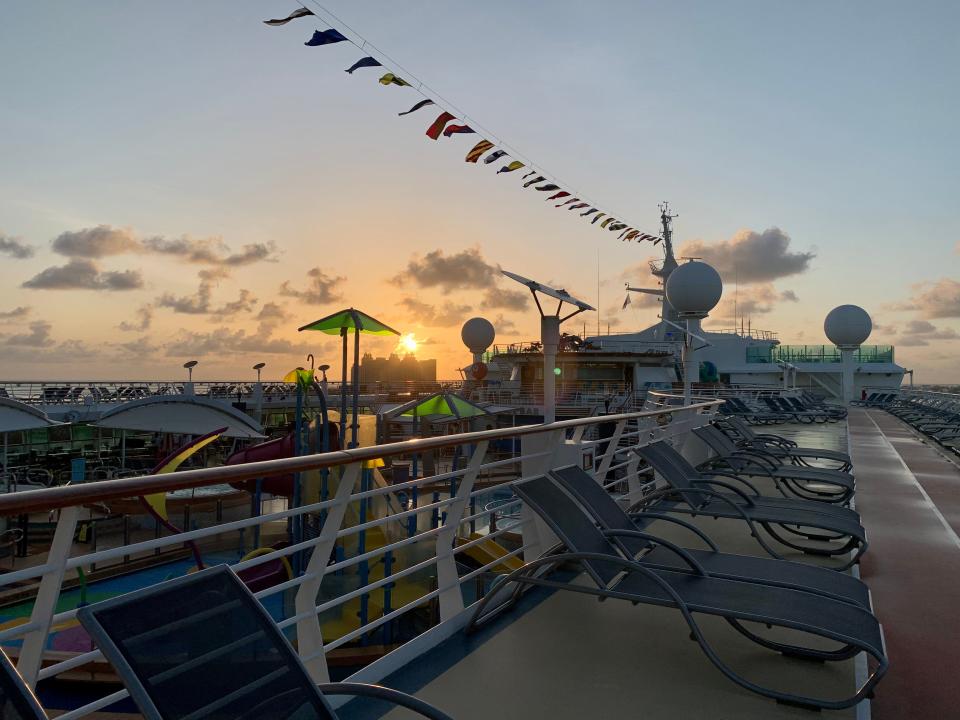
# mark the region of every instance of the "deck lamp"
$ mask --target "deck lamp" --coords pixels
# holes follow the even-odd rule
[[[836,307],[827,314],[824,323],[824,332],[828,339],[840,349],[841,357],[842,389],[842,400],[845,406],[850,403],[854,394],[854,353],[869,337],[872,331],[872,322],[868,313],[859,306],[847,304]]]
[[[717,271],[710,265],[693,258],[684,264],[680,265],[670,274],[665,287],[665,296],[685,325],[680,327],[684,332],[681,360],[683,366],[684,404],[689,405],[691,401],[691,390],[694,374],[699,372],[699,364],[696,359],[697,348],[692,347],[693,338],[706,342],[699,335],[701,322],[718,303],[722,294],[722,281]]]
[[[183,364],[183,367],[188,370],[188,381],[187,385],[184,389],[185,394],[193,394],[192,373],[194,367],[198,364],[198,360],[192,360]]]

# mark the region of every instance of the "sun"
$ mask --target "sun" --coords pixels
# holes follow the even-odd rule
[[[418,343],[413,333],[408,333],[400,338],[398,346],[398,349],[402,350],[409,354],[413,354],[417,351]]]

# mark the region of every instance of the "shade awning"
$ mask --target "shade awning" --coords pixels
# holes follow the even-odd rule
[[[343,329],[356,330],[363,334],[382,335],[401,335],[398,331],[367,314],[353,308],[347,308],[298,328],[298,331],[308,330],[321,332],[331,335],[340,335]]]
[[[9,398],[0,397],[0,433],[23,431],[61,425],[62,423],[52,420],[42,411],[25,403]]]
[[[425,397],[416,399],[391,409],[382,414],[385,418],[408,417],[416,416],[421,418],[450,417],[457,419],[465,419],[489,414],[484,408],[455,393],[443,392],[438,392]]]
[[[172,395],[151,397],[125,403],[104,413],[94,425],[99,427],[138,431],[167,433],[199,436],[220,428],[226,428],[223,435],[227,437],[257,439],[264,438],[260,425],[246,414],[221,401],[189,395]]]

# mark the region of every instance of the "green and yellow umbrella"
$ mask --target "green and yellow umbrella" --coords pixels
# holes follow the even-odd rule
[[[340,335],[342,339],[342,363],[340,429],[341,448],[345,439],[347,360],[348,353],[347,337],[350,330],[354,331],[353,398],[353,417],[351,425],[351,441],[349,448],[357,445],[359,401],[359,337],[361,333],[380,336],[401,335],[398,331],[367,314],[352,307],[337,312],[300,327],[298,331],[317,331],[330,335]]]

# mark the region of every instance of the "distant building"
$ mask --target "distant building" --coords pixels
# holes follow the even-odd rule
[[[416,381],[424,381],[435,382],[437,377],[437,363],[436,359],[418,360],[415,356],[408,354],[401,357],[393,353],[387,358],[375,358],[371,353],[365,353],[361,359],[361,383],[368,383],[380,382],[385,383]]]

